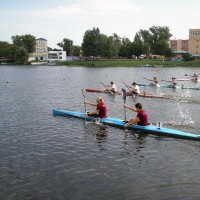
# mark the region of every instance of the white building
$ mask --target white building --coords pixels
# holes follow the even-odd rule
[[[35,52],[29,54],[29,61],[47,61],[48,52],[47,49],[47,40],[43,38],[40,38],[36,39],[36,41]]]
[[[36,39],[36,41],[35,52],[38,53],[47,52],[47,40],[43,38],[40,38]]]
[[[66,51],[48,51],[48,61],[66,61]]]

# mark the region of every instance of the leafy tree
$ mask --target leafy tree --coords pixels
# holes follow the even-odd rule
[[[167,48],[165,52],[165,57],[168,58],[169,58],[174,56],[174,54],[171,48]]]
[[[149,29],[150,35],[150,41],[151,53],[154,54],[159,54],[164,55],[164,52],[169,48],[168,45],[167,45],[170,38],[172,36],[169,31],[169,28],[167,27],[154,26]],[[162,49],[163,48],[165,49]]]
[[[84,57],[85,56],[98,56],[99,54],[100,37],[100,32],[99,28],[94,28],[94,26],[92,30],[87,30],[84,35],[83,40],[82,47]]]
[[[7,56],[5,57],[11,61],[9,62],[15,62],[13,63],[21,64],[25,63],[28,59],[28,54],[26,49],[25,48],[12,45],[8,45],[10,46],[6,47],[5,51]]]
[[[119,52],[119,56],[127,58],[131,58],[132,56],[132,45],[131,41],[127,38],[124,37],[122,40],[122,45]]]
[[[26,49],[28,53],[31,53],[35,51],[36,39],[35,37],[29,34],[25,35],[18,36],[20,35],[13,36],[11,37],[13,44],[14,45],[20,47],[22,47]]]
[[[182,56],[184,60],[185,61],[189,61],[191,58],[191,54],[189,53],[184,53],[186,54],[182,54],[184,55]]]
[[[142,53],[143,55],[144,50],[143,46],[144,48],[144,46],[141,38],[139,34],[140,33],[136,33],[133,43],[132,48],[133,55],[137,56],[137,59]]]
[[[100,34],[100,39],[99,50],[99,54],[100,56],[110,58],[119,56],[118,55],[119,49],[117,41],[116,41],[114,36],[107,36],[103,34]]]
[[[63,51],[66,51],[67,55],[73,55],[73,41],[69,39],[65,38],[64,38],[62,42],[58,43],[57,45],[63,49]]]
[[[115,40],[115,37],[111,36],[110,35],[107,39],[108,54],[107,56],[110,58],[113,57],[118,57],[119,50],[120,46],[118,45],[118,41]]]
[[[24,64],[28,59],[28,54],[25,48],[21,47],[17,47],[15,54],[15,62],[18,64]]]
[[[115,57],[119,56],[119,52],[122,46],[122,39],[124,39],[120,37],[115,33],[114,32],[113,37],[114,45],[113,43],[114,56],[117,56]]]
[[[8,42],[0,41],[0,58],[2,58],[6,59],[7,57],[7,49],[10,45]]]
[[[151,36],[149,31],[147,30],[140,30],[138,34],[139,34],[143,44],[143,54],[149,55],[150,51],[150,44]]]
[[[99,47],[99,55],[103,57],[110,57],[109,54],[109,50],[110,52],[108,45],[108,37],[106,35],[102,34],[100,34]]]
[[[168,43],[169,40],[172,35],[168,27],[154,26],[153,26],[148,29],[150,30],[140,30],[139,33],[143,43],[143,53],[147,54],[148,55],[150,53],[155,54],[168,55],[170,52],[169,48]]]
[[[80,56],[81,51],[81,47],[79,46],[73,46],[73,55],[76,56]]]

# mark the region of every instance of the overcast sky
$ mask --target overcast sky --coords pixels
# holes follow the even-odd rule
[[[30,34],[38,38],[45,38],[48,42],[48,46],[54,48],[58,48],[57,43],[61,42],[64,38],[72,39],[75,45],[81,45],[85,31],[98,27],[101,33],[110,36],[114,33],[121,37],[126,37],[133,41],[135,35],[140,29],[147,30],[153,26],[168,26],[172,35],[173,35],[171,39],[188,39],[189,35],[189,29],[200,28],[200,0],[0,0],[0,41],[12,42],[11,36]]]

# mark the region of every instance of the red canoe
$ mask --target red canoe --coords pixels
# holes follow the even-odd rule
[[[166,99],[170,99],[170,97],[166,96],[157,95],[145,94],[140,94],[137,96],[147,98],[157,98]],[[110,91],[101,89],[86,89],[86,92],[90,92],[103,93],[110,93]],[[121,95],[121,92],[116,92],[115,94]],[[128,96],[133,96],[128,93],[127,94],[127,95]]]

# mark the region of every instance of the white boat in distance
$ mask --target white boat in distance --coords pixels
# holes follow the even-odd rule
[[[48,63],[45,61],[43,62],[31,62],[31,65],[44,65]]]

